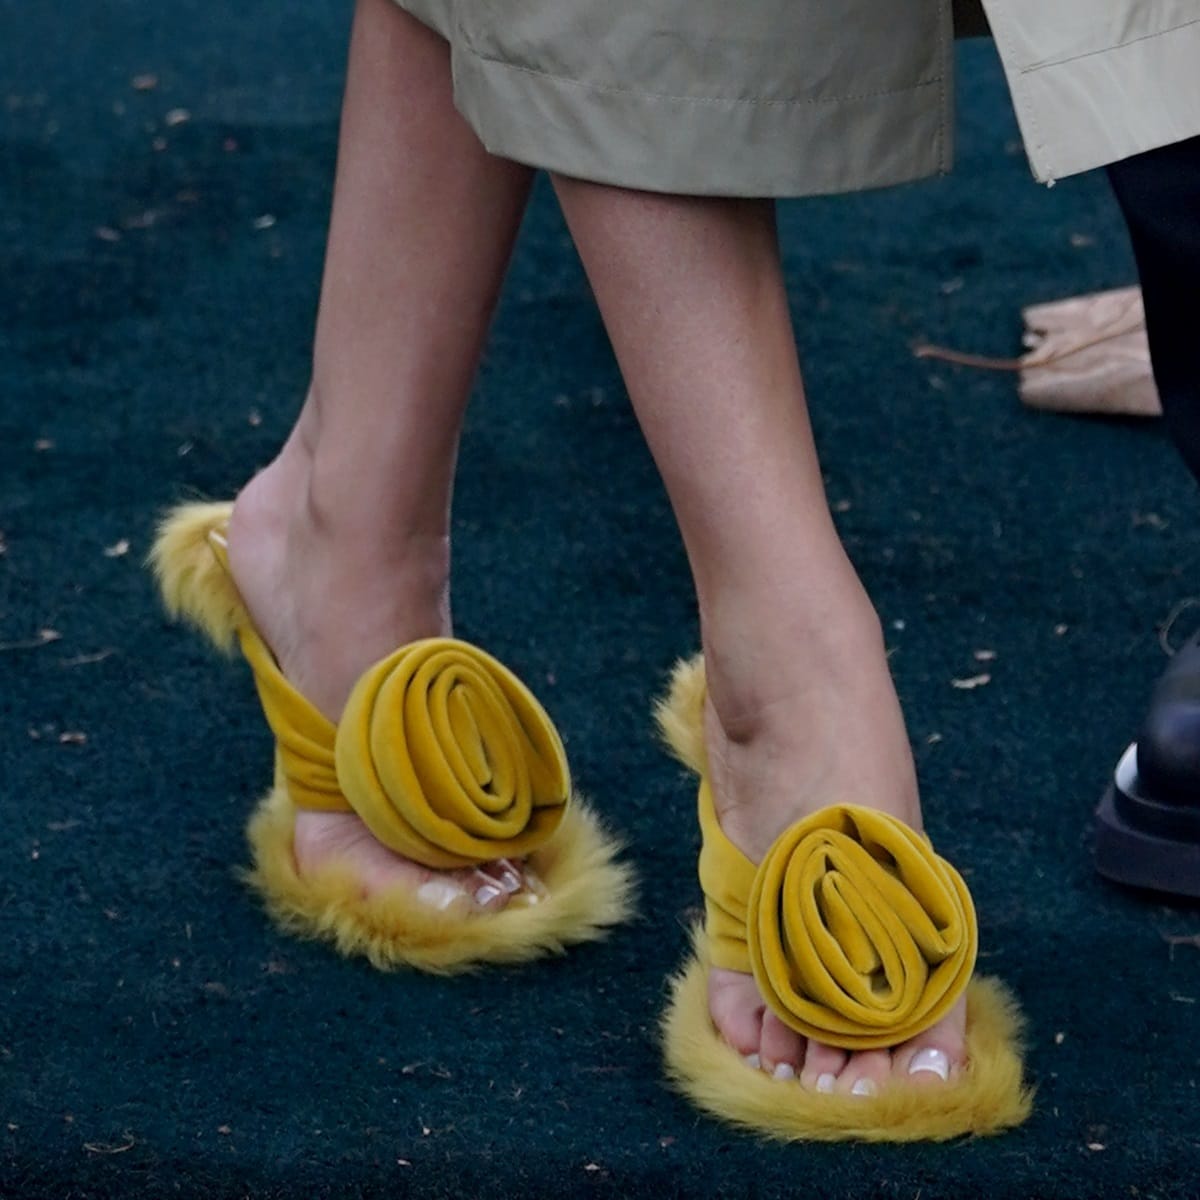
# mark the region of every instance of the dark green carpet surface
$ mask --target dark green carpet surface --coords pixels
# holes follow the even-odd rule
[[[781,211],[789,282],[830,492],[846,542],[884,618],[936,842],[969,876],[982,917],[983,964],[1017,989],[1030,1021],[1029,1071],[1039,1091],[1032,1121],[1001,1139],[906,1147],[767,1146],[699,1116],[663,1085],[654,1028],[696,904],[692,788],[655,744],[647,712],[674,659],[695,647],[695,611],[676,531],[549,190],[537,192],[469,420],[456,513],[457,623],[537,686],[565,732],[577,778],[627,840],[642,881],[642,919],[604,944],[540,965],[451,982],[375,971],[275,933],[233,872],[247,858],[241,826],[268,770],[269,743],[247,676],[162,619],[142,563],[157,510],[180,497],[230,495],[280,444],[303,393],[332,170],[347,6],[102,0],[65,7],[0,0],[0,805],[0,1195],[7,1197],[320,1196],[1182,1197],[1200,1194],[1197,1031],[1200,959],[1198,911],[1107,887],[1090,869],[1090,813],[1163,662],[1156,629],[1200,578],[1196,493],[1158,425],[1071,419],[1023,412],[1012,375],[974,373],[913,358],[920,339],[1003,356],[1020,352],[1020,305],[1132,281],[1132,262],[1115,207],[1098,175],[1039,189],[1029,177],[990,44],[963,47],[959,162],[953,178],[871,196],[788,204]],[[968,691],[951,685],[984,670],[991,682]]]

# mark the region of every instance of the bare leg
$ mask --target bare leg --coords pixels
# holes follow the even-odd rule
[[[656,196],[557,179],[557,192],[590,277],[634,404],[675,508],[697,588],[709,686],[706,739],[717,814],[728,837],[756,862],[780,831],[803,814],[834,801],[853,800],[894,814],[919,829],[921,819],[914,765],[875,612],[840,544],[829,513],[808,418],[781,273],[772,204]],[[863,1092],[878,1086],[893,1071],[906,1075],[918,1050],[941,1051],[944,1060],[922,1054],[914,1079],[937,1082],[929,1064],[956,1065],[962,1058],[965,1006],[903,1048],[852,1055],[802,1039],[766,1011],[751,977],[728,971],[712,972],[709,1009],[724,1037],[744,1055],[758,1054],[766,1070],[797,1071],[807,1086]]]
[[[449,509],[463,411],[530,187],[530,171],[488,155],[452,105],[448,46],[389,0],[359,0],[352,37],[331,228],[316,333],[311,390],[295,427],[277,459],[249,483],[237,500],[230,530],[231,568],[253,618],[292,683],[335,720],[360,672],[403,642],[449,633]],[[484,872],[431,873],[390,853],[354,815],[302,812],[296,824],[296,856],[302,872],[333,856],[355,863],[369,892],[401,880],[423,888],[431,902],[450,901],[465,890],[483,907],[498,907],[521,882],[519,875],[494,864]]]

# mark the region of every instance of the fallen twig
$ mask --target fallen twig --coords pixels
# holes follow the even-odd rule
[[[65,668],[70,668],[97,663],[105,660],[117,652],[114,648],[107,648],[91,654],[84,654],[61,660],[59,665]]]
[[[53,629],[44,628],[39,630],[36,638],[22,641],[7,643],[0,643],[0,652],[31,649],[39,648],[61,639],[62,634]]]

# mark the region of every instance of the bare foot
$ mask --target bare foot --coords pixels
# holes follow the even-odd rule
[[[858,615],[804,643],[803,652],[776,655],[768,684],[738,679],[710,658],[705,724],[709,776],[718,818],[727,837],[754,862],[760,861],[778,834],[801,817],[833,802],[853,802],[887,812],[919,830],[921,819],[914,765],[877,622],[859,606]],[[965,1061],[965,999],[960,1000],[942,1021],[911,1040],[888,1049],[850,1053],[800,1036],[768,1010],[752,976],[714,967],[708,980],[711,1018],[726,1041],[757,1067],[778,1078],[798,1078],[804,1087],[820,1092],[872,1096],[891,1078],[933,1086],[953,1077]]]
[[[413,537],[396,544],[393,532],[381,547],[375,530],[324,529],[305,506],[307,462],[291,442],[282,455],[244,488],[234,506],[228,534],[230,566],[236,585],[255,626],[290,683],[335,723],[360,673],[399,646],[420,638],[451,635],[448,596],[448,549],[442,539]],[[495,912],[520,892],[536,898],[540,885],[519,861],[501,860],[472,869],[435,871],[398,855],[378,841],[356,814],[299,810],[296,815],[294,845],[297,867],[302,875],[334,860],[352,866],[367,896],[398,886],[412,891],[437,910],[458,904]]]

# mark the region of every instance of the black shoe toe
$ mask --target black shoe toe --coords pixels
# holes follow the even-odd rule
[[[1137,737],[1137,769],[1142,788],[1161,802],[1189,806],[1200,805],[1200,639],[1192,638],[1176,653],[1154,689],[1147,714]]]
[[[1175,655],[1157,684],[1136,742],[1122,756],[1096,816],[1095,862],[1098,872],[1121,883],[1200,899],[1200,636],[1190,639]]]

